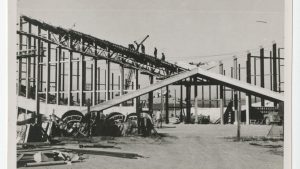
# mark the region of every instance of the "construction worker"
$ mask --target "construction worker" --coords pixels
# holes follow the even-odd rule
[[[144,55],[145,53],[145,47],[142,43],[141,45],[141,51]]]
[[[160,110],[160,109],[156,112],[155,117],[155,119],[157,128],[161,128],[162,126],[162,114]]]
[[[130,50],[135,50],[134,44],[129,44],[128,47]]]
[[[162,53],[162,57],[161,60],[164,61],[165,61],[165,55],[166,54]]]
[[[157,57],[157,48],[155,46],[154,51],[154,55],[156,59]]]

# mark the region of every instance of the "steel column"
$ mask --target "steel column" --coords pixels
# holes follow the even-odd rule
[[[183,85],[180,85],[180,122],[183,122]]]
[[[18,89],[17,94],[20,95],[21,93],[21,88],[22,84],[21,86],[22,72],[22,60],[23,60],[21,56],[18,60]],[[23,45],[23,35],[21,34],[19,34],[19,51],[22,51]],[[20,16],[19,25],[19,30],[22,31],[23,31],[23,20]]]
[[[84,86],[83,81],[85,80],[83,80],[85,75],[84,72],[83,68],[84,69],[85,68],[84,65],[84,55],[82,55],[81,54],[79,63],[81,68],[81,72],[79,77],[80,85],[80,106],[81,108],[84,104],[83,100],[84,96],[82,95],[84,95],[83,90],[84,92]]]
[[[30,82],[31,66],[31,58],[30,56],[26,58],[26,98],[30,98]],[[28,52],[31,48],[31,38],[28,34],[27,39],[27,50]],[[31,25],[32,24],[28,23],[28,33],[31,33]]]
[[[68,62],[69,66],[69,71],[68,86],[68,106],[71,106],[72,104],[72,91],[71,93],[72,89],[72,77],[73,79],[72,75],[73,77],[72,69],[73,71],[72,66],[72,61],[73,53],[70,49],[69,54],[69,58]],[[72,47],[71,43],[72,45],[72,40],[70,37],[69,42],[69,46],[70,48]]]
[[[187,124],[191,123],[191,85],[186,85],[186,122]]]
[[[265,81],[264,72],[264,48],[261,48],[260,51],[260,83],[262,88],[266,87],[265,86],[265,84],[264,79]],[[265,104],[265,102],[263,98],[261,98],[261,106],[264,106]]]
[[[238,109],[237,111],[238,104],[237,106],[238,102],[238,93],[235,89],[234,91],[234,99],[233,97],[234,101],[234,113],[235,111],[234,118],[235,124],[238,124]],[[235,80],[236,78],[237,80],[237,59],[234,55],[233,64],[234,67],[233,68],[234,75],[233,75]]]
[[[150,91],[148,95],[148,99],[149,105],[148,103],[149,109],[149,113],[152,117],[153,111],[153,91],[152,91],[151,92]],[[151,86],[154,82],[154,76],[153,75],[149,75],[150,83]]]
[[[51,56],[51,43],[48,43],[48,50],[47,50],[48,52],[46,58],[46,72],[47,70],[46,77],[46,95],[45,93],[46,98],[45,100],[47,105],[49,102],[49,96],[50,80],[50,68],[49,63]],[[48,29],[48,39],[52,38],[51,37],[50,31]]]
[[[224,89],[222,85],[220,85],[220,124],[222,124],[223,126],[224,122],[224,106],[223,102],[224,98],[224,92],[223,88]],[[221,62],[219,62],[219,73],[222,74],[223,74],[223,69],[224,71],[223,64],[222,62]]]
[[[277,92],[278,91],[277,88],[277,61],[276,63],[277,55],[277,46],[275,42],[272,47],[273,59],[273,91]],[[275,101],[274,104],[275,108],[277,105],[277,104]]]
[[[198,87],[196,83],[197,81],[197,77],[193,77],[195,78],[193,79],[195,83],[194,88],[194,101],[195,115],[195,123],[198,123]]]
[[[170,123],[169,122],[169,87],[167,84],[166,89],[165,104],[165,109],[166,115],[165,113],[166,117],[166,124]]]
[[[107,60],[106,63],[106,101],[110,100],[110,79],[111,71],[110,73],[111,66],[110,61]],[[110,59],[110,54],[108,49],[109,57]]]
[[[37,45],[38,51],[37,49],[37,54],[36,58],[37,56],[36,73],[36,90],[35,94],[36,102],[36,123],[39,125],[41,125],[40,110],[40,100],[39,96],[40,82],[40,57],[42,52],[41,51],[41,43],[42,43],[40,39],[38,39],[38,43]],[[41,33],[41,29],[42,28],[38,27],[38,34],[40,37]]]
[[[97,76],[98,78],[98,74],[97,70],[98,72],[97,65],[97,60],[96,58],[92,58],[94,59],[94,63],[93,66],[94,64],[93,72],[94,70],[93,83],[93,105],[96,105],[97,103],[97,85],[98,81]],[[95,55],[97,52],[97,50],[95,50]],[[97,49],[97,46],[95,46],[95,49]]]
[[[56,104],[59,105],[60,103],[60,98],[61,82],[61,77],[60,79],[61,73],[61,66],[60,62],[62,53],[62,50],[60,46],[58,46],[57,57],[56,61],[57,63],[56,62],[57,68],[56,66],[57,71],[55,72],[57,72],[56,77],[56,93],[57,91],[56,100]],[[59,40],[61,40],[61,36],[59,36]]]
[[[251,99],[251,95],[249,94],[247,94],[246,99],[246,124],[250,124],[250,116],[251,104],[252,100]],[[246,73],[247,83],[251,84],[251,53],[248,53],[247,56]]]
[[[111,94],[111,99],[115,98],[114,97],[114,73],[112,73],[111,76],[111,91],[112,89]]]
[[[255,78],[257,78],[256,67],[256,57],[252,58],[254,59],[254,85],[258,84],[257,83],[257,79]],[[254,100],[255,104],[257,102],[257,98],[255,95]]]

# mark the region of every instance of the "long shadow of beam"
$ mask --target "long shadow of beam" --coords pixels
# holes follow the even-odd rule
[[[138,157],[142,158],[146,158],[145,157],[135,153],[130,153],[116,152],[102,151],[96,150],[92,150],[76,149],[67,149],[67,151],[70,150],[68,151],[73,151],[79,153],[85,154],[98,155],[108,156],[113,157],[124,158],[133,159],[137,159]]]

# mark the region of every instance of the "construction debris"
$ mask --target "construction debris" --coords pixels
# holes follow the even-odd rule
[[[79,144],[79,148],[119,148],[114,146],[115,145],[111,145],[97,144]]]

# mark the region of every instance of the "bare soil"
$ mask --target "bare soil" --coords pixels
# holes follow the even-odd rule
[[[87,158],[82,162],[69,165],[59,165],[53,166],[33,167],[36,169],[98,169],[151,169],[155,168],[168,169],[283,169],[283,140],[263,140],[247,139],[237,142],[232,139],[236,134],[236,125],[192,125],[180,124],[178,125],[166,125],[162,128],[156,130],[161,134],[147,138],[141,137],[133,137],[133,136],[113,138],[114,137],[105,138],[101,137],[93,138],[94,142],[115,144],[116,148],[86,148],[86,149],[125,153],[135,153],[141,156],[135,159],[123,158],[111,156],[99,155],[85,155]],[[250,126],[241,126],[241,134],[242,138],[261,138],[266,136],[271,126],[248,125]],[[75,144],[71,144],[64,147],[79,147]]]

